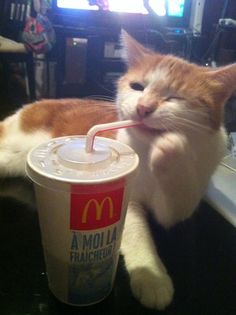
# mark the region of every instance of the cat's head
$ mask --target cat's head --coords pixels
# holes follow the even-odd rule
[[[161,55],[147,49],[123,31],[122,34],[122,40],[124,48],[124,58],[127,64],[128,68],[127,72],[118,80],[117,102],[121,110],[121,114],[124,119],[142,120],[145,126],[154,131],[174,130],[179,131],[186,130],[203,131],[210,132],[219,128],[223,119],[223,107],[225,102],[231,95],[236,87],[236,65],[229,66],[216,69],[201,67],[190,63],[182,59],[169,55]]]

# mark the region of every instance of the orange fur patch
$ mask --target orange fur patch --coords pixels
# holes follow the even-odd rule
[[[21,126],[22,130],[29,133],[41,129],[46,130],[51,133],[52,137],[57,137],[69,135],[81,135],[86,134],[91,127],[97,124],[106,123],[119,120],[115,104],[110,102],[85,99],[50,99],[36,102],[25,106],[21,114]],[[103,136],[112,137],[116,136],[114,132],[105,132],[100,134]]]

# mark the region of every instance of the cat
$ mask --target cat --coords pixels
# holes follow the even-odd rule
[[[231,65],[216,69],[212,69],[196,65],[172,55],[162,55],[146,48],[124,31],[121,36],[123,45],[123,58],[127,65],[127,71],[117,82],[116,104],[100,101],[82,99],[42,100],[25,106],[0,123],[0,176],[9,176],[24,175],[26,153],[34,146],[53,137],[78,134],[85,134],[92,125],[123,119],[130,119],[142,121],[142,125],[113,133],[105,134],[129,145],[137,152],[140,158],[140,164],[128,209],[122,241],[121,249],[130,278],[131,289],[135,297],[146,307],[161,310],[165,309],[173,300],[174,292],[174,285],[156,249],[146,217],[150,215],[167,229],[191,216],[205,193],[209,180],[224,154],[227,138],[223,123],[224,105],[233,92],[236,80],[236,65]]]

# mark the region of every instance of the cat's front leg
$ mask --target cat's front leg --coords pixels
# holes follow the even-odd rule
[[[126,267],[130,277],[130,283],[133,294],[144,306],[155,309],[162,310],[171,303],[174,292],[172,281],[167,272],[166,269],[158,255],[150,230],[143,207],[137,203],[131,202],[129,205],[122,241],[121,249],[124,256]]]

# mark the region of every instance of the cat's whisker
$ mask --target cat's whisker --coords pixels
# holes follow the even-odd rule
[[[106,87],[106,86],[97,81],[95,81],[95,84],[99,87],[104,91],[111,93],[114,93],[114,90]],[[111,82],[114,84],[115,84],[115,82]]]
[[[115,105],[103,104],[102,103],[102,107],[107,111],[105,112],[112,113],[117,113],[118,111],[117,107]],[[92,114],[97,112],[97,107],[91,108],[91,107],[86,110],[86,114]]]
[[[186,109],[182,110],[178,109],[178,114],[171,112],[172,113],[168,113],[171,118],[173,121],[174,122],[179,122],[181,121],[186,123],[186,127],[187,126],[191,125],[193,128],[193,124],[196,128],[201,128],[206,130],[210,130],[210,128],[206,125],[206,121],[207,121],[209,117],[209,113],[205,112],[196,112],[196,110],[188,110],[190,109],[184,110]],[[193,114],[193,118],[199,117],[200,118],[203,120],[204,118],[207,119],[203,122],[198,122],[191,119],[191,115],[190,118],[186,118],[179,116],[182,114],[187,117],[187,115],[192,114]]]
[[[180,121],[183,121],[187,123],[188,125],[201,128],[201,129],[210,130],[210,127],[206,126],[204,123],[196,122],[195,122],[191,120],[189,120],[185,118],[179,118]]]
[[[206,132],[210,131],[210,127],[208,127],[203,124],[194,122],[184,118],[176,117],[175,119],[175,123],[189,128],[190,129],[200,132]]]
[[[203,131],[210,131],[210,127],[209,127],[204,123],[193,121],[193,120],[182,117],[179,116],[179,115],[181,111],[178,110],[178,115],[172,112],[168,113],[168,115],[170,117],[160,117],[163,119],[163,118],[167,121],[168,118],[172,125],[173,124],[180,124],[183,126],[185,126],[192,129],[192,130]],[[196,116],[196,111],[192,110],[183,110],[182,112],[186,115],[187,111],[189,114],[190,112],[195,114]],[[204,117],[208,118],[208,117],[207,113],[201,113],[203,117],[200,117],[202,118]]]
[[[170,119],[169,119],[171,127],[172,128],[168,127],[170,128],[166,127],[166,131],[169,132],[169,131],[173,131],[173,129],[178,132],[181,133],[181,127],[180,129],[178,125],[177,127],[174,123],[173,125],[173,121]],[[168,123],[168,120],[167,121]]]
[[[185,114],[192,114],[190,113],[194,114],[194,116],[198,115],[199,116],[203,116],[208,117],[209,115],[209,113],[205,111],[199,111],[183,108],[185,109],[180,110],[182,109],[178,109],[178,112],[181,113],[181,112]]]
[[[172,124],[171,127],[172,128],[166,128],[166,131],[171,132],[173,132],[173,130],[179,132],[177,133],[181,133],[181,128],[178,126]]]
[[[91,95],[83,98],[87,99],[98,100],[102,100],[106,101],[115,102],[115,101],[114,97],[102,95]]]

